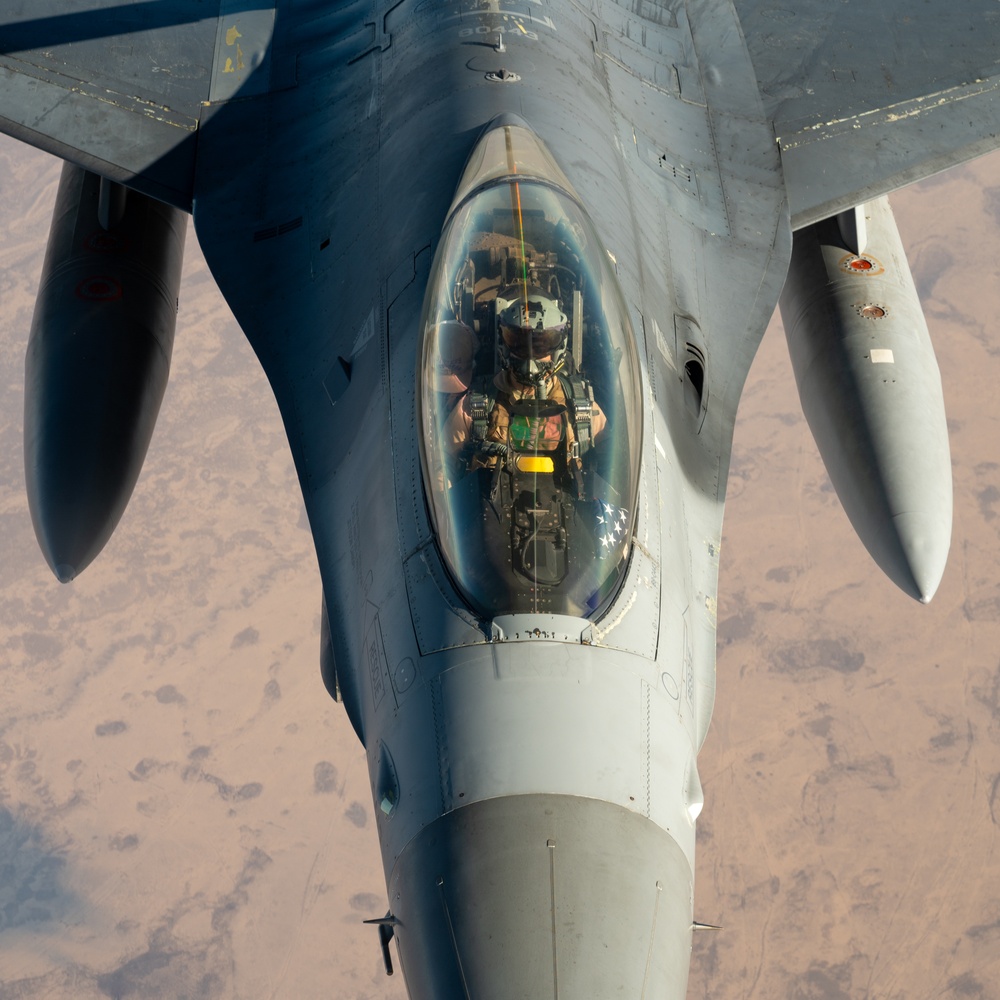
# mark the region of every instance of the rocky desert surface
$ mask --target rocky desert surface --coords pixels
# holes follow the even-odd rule
[[[0,998],[404,998],[401,979],[384,977],[374,930],[360,921],[386,911],[364,755],[341,709],[324,694],[318,667],[320,588],[312,545],[278,414],[261,372],[189,235],[172,377],[144,471],[123,522],[100,558],[71,585],[58,585],[36,548],[24,493],[21,448],[24,352],[59,170],[58,162],[5,139],[0,144],[0,891]],[[885,579],[851,532],[802,418],[780,325],[772,321],[747,385],[737,430],[719,590],[718,697],[712,728],[699,762],[707,801],[699,825],[696,917],[723,929],[696,933],[689,998],[836,1000],[1000,997],[1000,869],[996,846],[1000,800],[1000,387],[1000,157],[994,155],[901,192],[892,200],[936,344],[949,410],[955,486],[955,521],[950,565],[933,604],[920,607]]]

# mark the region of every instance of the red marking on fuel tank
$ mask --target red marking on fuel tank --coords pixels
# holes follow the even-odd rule
[[[101,230],[97,230],[84,240],[84,246],[87,250],[100,253],[106,253],[123,251],[128,248],[128,240],[122,235]]]
[[[884,265],[877,259],[868,255],[857,255],[849,254],[840,259],[840,268],[849,273],[871,276],[884,273]]]
[[[95,276],[83,280],[77,284],[75,291],[76,296],[82,299],[90,301],[110,301],[120,299],[123,293],[121,285],[114,278],[102,276]]]
[[[868,303],[857,307],[859,315],[866,319],[880,319],[885,317],[887,313],[887,307],[878,304]]]

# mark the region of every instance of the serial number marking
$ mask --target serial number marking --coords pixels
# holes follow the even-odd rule
[[[460,10],[442,17],[442,22],[465,21],[475,18],[480,18],[487,22],[474,27],[465,27],[460,30],[460,38],[493,33],[502,27],[513,25],[523,36],[536,41],[538,36],[534,28],[544,27],[556,33],[556,26],[550,17],[530,11],[505,9],[498,7],[494,9]],[[540,0],[527,0],[527,3],[540,3]]]
[[[480,25],[475,28],[464,28],[459,30],[459,38],[468,38],[477,35],[496,35],[499,27]],[[536,32],[527,30],[518,22],[514,22],[526,39],[537,41],[539,37]]]

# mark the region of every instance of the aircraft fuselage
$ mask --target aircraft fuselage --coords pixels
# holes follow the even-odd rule
[[[414,997],[538,995],[684,995],[690,950],[694,822],[703,801],[694,758],[705,736],[713,700],[716,587],[723,501],[736,401],[784,276],[790,239],[772,135],[758,113],[749,61],[730,10],[699,2],[642,17],[608,2],[586,10],[572,3],[400,5],[366,28],[355,7],[315,19],[313,48],[297,58],[297,74],[327,74],[331,110],[341,101],[368,109],[359,120],[299,118],[296,87],[223,108],[203,129],[203,148],[238,150],[241,129],[264,101],[275,132],[257,170],[204,169],[193,214],[206,258],[272,382],[285,421],[316,543],[328,624],[324,666],[367,750],[393,925],[409,990]],[[421,462],[421,325],[431,267],[463,168],[488,125],[516,120],[536,135],[562,171],[594,226],[620,287],[639,373],[639,423],[629,430],[638,460],[628,553],[618,585],[595,616],[537,611],[486,615],[462,595],[437,539]],[[341,179],[320,205],[299,202],[295,177],[303,168]],[[719,161],[717,147],[738,143],[747,151],[738,169]],[[643,80],[629,68],[666,62],[672,67]],[[721,333],[739,348],[717,357],[712,345]],[[615,109],[625,106],[644,129],[622,125]],[[258,219],[242,218],[234,206],[260,205]]]

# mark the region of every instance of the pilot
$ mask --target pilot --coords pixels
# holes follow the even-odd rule
[[[573,456],[578,436],[575,421],[578,410],[572,401],[575,397],[574,388],[581,391],[587,384],[580,378],[571,380],[567,347],[567,319],[556,300],[537,287],[517,286],[514,290],[516,297],[499,312],[500,352],[505,366],[494,379],[497,395],[490,412],[485,441],[505,445],[508,439],[512,403],[524,399],[547,399],[565,407],[570,416],[565,425],[565,445],[568,453]],[[590,399],[588,446],[601,434],[607,424],[607,418],[597,403]],[[495,457],[486,456],[477,460],[480,466],[495,466]],[[574,461],[579,468],[579,456]]]

